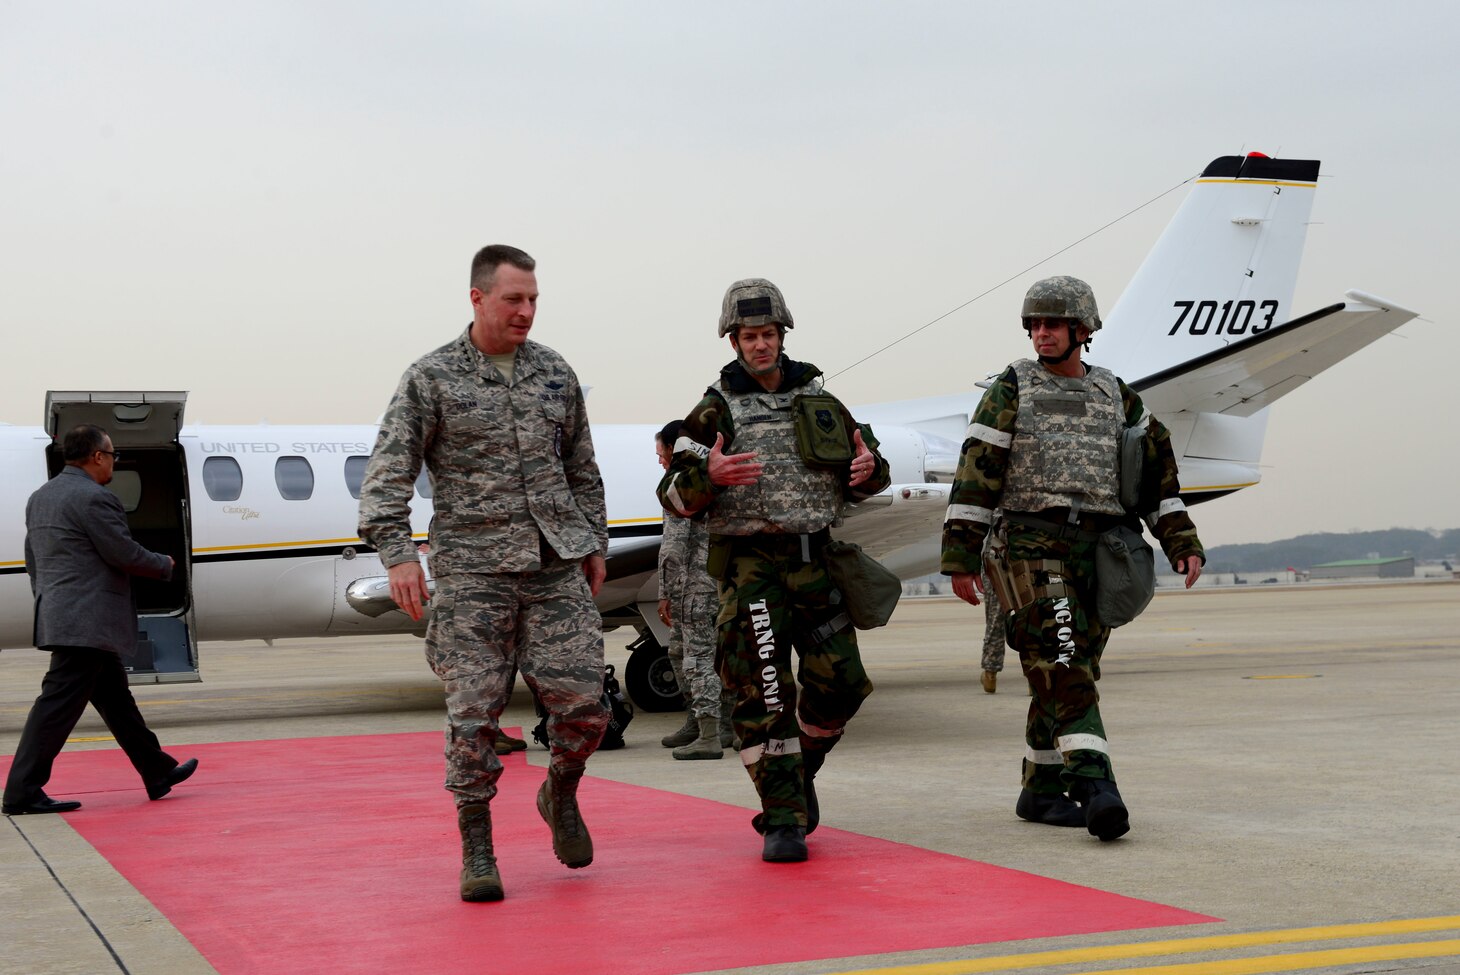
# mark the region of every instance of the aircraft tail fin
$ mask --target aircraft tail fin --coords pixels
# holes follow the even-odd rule
[[[1090,361],[1114,364],[1128,381],[1155,374],[1288,322],[1320,164],[1317,160],[1274,159],[1255,152],[1246,156],[1224,156],[1210,162],[1109,315],[1091,347]]]

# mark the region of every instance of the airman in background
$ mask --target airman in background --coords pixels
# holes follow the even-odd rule
[[[702,521],[665,512],[659,558],[659,617],[671,630],[668,654],[687,707],[683,727],[661,739],[661,744],[672,749],[676,760],[719,759],[734,742],[730,720],[735,698],[724,687],[715,666],[715,619],[719,606],[717,582],[706,573],[709,537]],[[673,419],[655,435],[655,445],[662,469],[667,470],[683,421]]]

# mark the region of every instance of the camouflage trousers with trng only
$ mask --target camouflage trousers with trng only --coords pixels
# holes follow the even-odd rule
[[[807,825],[802,754],[829,751],[839,740],[847,724],[873,689],[860,660],[855,633],[849,622],[822,640],[812,632],[839,614],[840,597],[813,545],[808,563],[803,557],[802,536],[761,534],[736,538],[733,553],[720,586],[720,611],[717,620],[717,659],[721,679],[734,694],[733,726],[742,743],[741,758],[759,794],[764,814],[757,819],[761,829],[786,825]],[[801,660],[792,674],[792,650]]]
[[[985,570],[983,577],[983,600],[985,611],[985,631],[982,649],[981,670],[996,673],[1003,670],[1007,638],[1005,615]]]
[[[716,648],[715,619],[718,608],[718,597],[712,592],[688,592],[678,594],[671,600],[671,630],[668,654],[676,677],[686,696],[688,709],[694,718],[719,717],[721,712],[722,683],[715,664]]]
[[[582,768],[603,737],[610,715],[601,702],[605,661],[600,618],[579,561],[552,560],[541,570],[516,573],[460,574],[437,577],[425,647],[427,661],[443,683],[447,710],[445,788],[455,794],[458,806],[489,801],[496,793],[502,765],[494,749],[515,666],[546,708],[552,769]]]
[[[1114,780],[1096,684],[1100,675],[1100,659],[1111,631],[1094,616],[1094,540],[1056,537],[1035,530],[1011,527],[1008,531],[1008,561],[1057,560],[1063,563],[1067,595],[1041,598],[1014,613],[1008,623],[1009,645],[1017,651],[1032,693],[1026,725],[1026,753],[1023,763],[1022,785],[1039,795],[1066,792],[1077,776]],[[1046,573],[1036,572],[1036,584],[1047,582]]]

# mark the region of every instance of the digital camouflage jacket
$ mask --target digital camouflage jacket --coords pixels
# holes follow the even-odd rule
[[[434,513],[429,551],[433,574],[518,572],[540,568],[540,538],[565,560],[607,553],[605,491],[594,453],[583,394],[576,375],[559,353],[529,340],[517,349],[511,385],[471,342],[468,333],[421,358],[406,370],[383,418],[361,487],[359,536],[378,550],[386,567],[418,558],[409,523],[409,500],[423,462],[432,477]]]

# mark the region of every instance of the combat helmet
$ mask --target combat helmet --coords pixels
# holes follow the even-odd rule
[[[1086,282],[1071,276],[1056,276],[1037,281],[1027,291],[1021,311],[1021,320],[1028,331],[1030,318],[1057,318],[1078,320],[1087,327],[1092,334],[1102,327],[1093,290]]]
[[[765,278],[750,278],[734,282],[727,290],[724,296],[718,324],[718,334],[721,338],[743,326],[757,326],[776,323],[786,329],[794,328],[793,319],[778,287]]]

